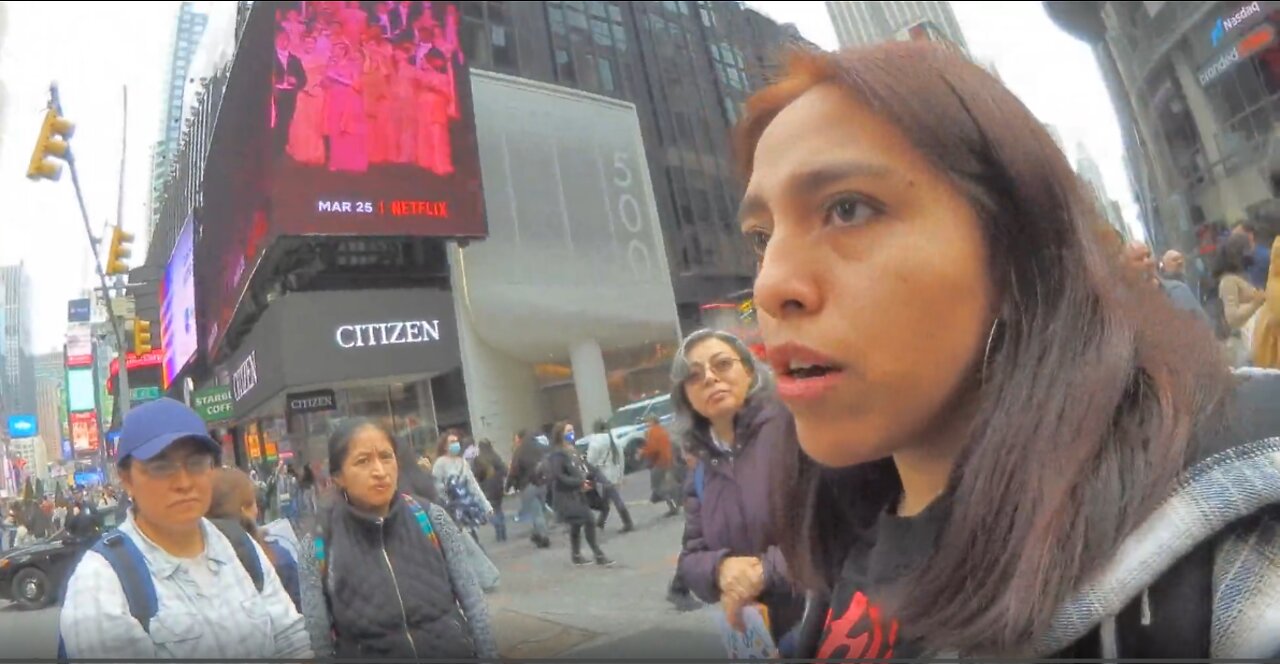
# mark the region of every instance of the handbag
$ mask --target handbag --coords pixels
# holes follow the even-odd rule
[[[586,499],[587,506],[594,511],[604,511],[607,507],[607,501],[600,491],[600,486],[598,483],[583,492]]]

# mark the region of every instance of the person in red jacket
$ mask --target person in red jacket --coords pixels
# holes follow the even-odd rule
[[[679,513],[679,506],[676,500],[677,489],[672,472],[674,461],[673,448],[670,435],[662,425],[656,416],[650,416],[647,420],[648,426],[644,445],[640,452],[640,457],[649,464],[651,471],[652,502],[666,502],[668,506],[668,516],[673,516]]]

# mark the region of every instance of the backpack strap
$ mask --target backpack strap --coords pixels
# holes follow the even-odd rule
[[[438,549],[440,549],[439,537],[434,533],[434,529],[426,512],[416,499],[406,493],[401,495],[410,510],[426,538]]]
[[[699,461],[695,468],[694,475],[694,484],[695,492],[699,502],[702,502],[705,483],[705,469],[706,459]]]
[[[153,580],[144,555],[131,538],[117,529],[105,536],[92,546],[91,550],[105,558],[119,579],[132,617],[139,622],[145,632],[149,633],[150,621],[158,613],[158,601]]]
[[[209,519],[215,526],[230,542],[240,563],[249,574],[256,590],[261,593],[264,586],[264,571],[262,567],[261,560],[257,553],[252,536],[237,522],[227,519]]]

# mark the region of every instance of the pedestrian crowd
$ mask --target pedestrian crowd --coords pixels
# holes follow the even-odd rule
[[[764,626],[754,643],[764,656],[840,660],[974,656],[1062,659],[1280,657],[1280,566],[1280,370],[1280,317],[1280,275],[1255,228],[1242,225],[1222,241],[1215,270],[1220,316],[1182,280],[1182,256],[1166,253],[1158,270],[1149,250],[1109,231],[1048,131],[995,76],[949,49],[919,42],[897,42],[831,53],[797,52],[776,83],[753,96],[734,133],[745,189],[739,221],[759,264],[753,295],[763,354],[723,330],[699,330],[683,338],[670,368],[673,421],[649,420],[638,455],[650,468],[650,499],[685,524],[668,598],[680,611],[717,603],[727,636]],[[430,453],[412,449],[376,420],[347,419],[328,440],[329,493],[305,498],[297,472],[277,473],[281,518],[264,522],[253,478],[219,464],[220,448],[191,409],[164,398],[136,408],[125,417],[117,460],[130,506],[122,523],[95,543],[71,576],[61,616],[61,647],[68,657],[305,659],[323,657],[497,660],[499,653],[486,598],[500,577],[477,536],[488,524],[506,542],[508,497],[519,502],[510,519],[530,523],[532,547],[551,547],[552,520],[565,524],[573,564],[612,566],[598,534],[615,511],[625,533],[637,526],[620,493],[629,453],[600,421],[581,442],[574,422],[514,434],[508,463],[491,442],[449,430]]]

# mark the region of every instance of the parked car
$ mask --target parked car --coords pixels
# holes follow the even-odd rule
[[[625,453],[625,472],[629,474],[645,467],[642,461],[638,459],[638,452],[644,442],[648,427],[646,420],[651,416],[657,416],[661,424],[668,427],[674,419],[673,405],[669,393],[656,397],[634,402],[619,408],[609,420],[608,425],[614,438],[622,447]]]
[[[100,535],[96,532],[90,536],[81,538],[73,536],[64,529],[43,540],[27,546],[6,550],[0,557],[0,600],[6,600],[16,603],[20,608],[31,610],[43,608],[60,600],[71,572],[79,559],[97,540]],[[108,531],[117,526],[115,510],[97,512],[100,533]]]

